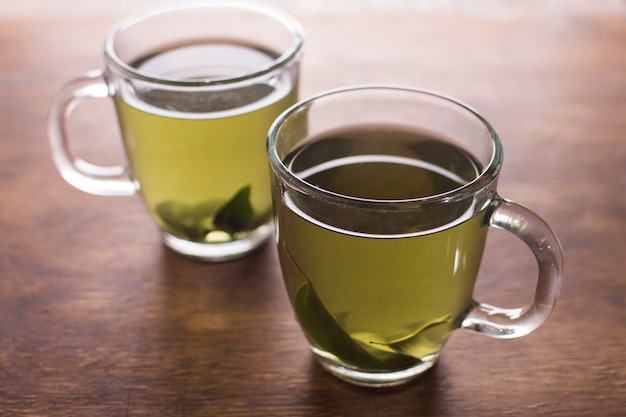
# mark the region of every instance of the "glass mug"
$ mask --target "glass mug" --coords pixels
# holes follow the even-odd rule
[[[98,195],[131,195],[140,193],[152,217],[162,231],[164,243],[176,252],[205,261],[224,261],[242,256],[264,243],[271,233],[272,206],[265,146],[267,132],[273,120],[297,99],[299,69],[304,35],[301,25],[292,17],[272,6],[243,1],[191,1],[159,6],[130,17],[118,24],[104,42],[105,70],[86,75],[71,82],[58,94],[52,107],[49,123],[49,136],[54,162],[64,179],[79,190]],[[66,124],[74,106],[84,98],[113,98],[129,166],[104,167],[92,164],[72,155],[68,141]]]
[[[496,185],[502,162],[502,146],[495,131],[483,117],[466,105],[437,93],[400,86],[368,85],[329,91],[297,104],[279,116],[269,131],[268,155],[273,172],[273,197],[278,250],[285,285],[297,318],[317,359],[328,371],[346,381],[365,386],[384,386],[405,383],[433,366],[450,334],[458,327],[501,339],[525,336],[542,324],[554,307],[560,289],[563,260],[559,241],[548,225],[532,211],[498,196]],[[489,226],[503,229],[523,240],[536,257],[540,269],[533,304],[509,310],[475,301],[472,295]]]

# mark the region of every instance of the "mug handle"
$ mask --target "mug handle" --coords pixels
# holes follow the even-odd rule
[[[533,302],[525,307],[510,309],[501,308],[487,304],[474,301],[472,308],[461,324],[461,328],[497,338],[513,338],[525,336],[540,326],[547,318],[555,306],[561,286],[563,267],[563,257],[562,250],[559,240],[546,222],[530,210],[516,203],[502,198],[497,195],[487,212],[485,218],[485,225],[510,232],[522,240],[532,251],[537,261],[538,267],[538,279]]]
[[[111,93],[104,77],[103,72],[98,70],[90,72],[68,83],[57,95],[54,100],[49,118],[48,129],[48,136],[55,165],[63,178],[70,184],[76,188],[87,193],[105,196],[126,196],[136,194],[138,189],[130,174],[128,166],[102,166],[93,164],[73,156],[70,150],[66,125],[72,111],[82,100],[92,98],[104,98],[111,97]]]

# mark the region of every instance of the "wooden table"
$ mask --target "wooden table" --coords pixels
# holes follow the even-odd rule
[[[0,291],[0,416],[484,416],[626,416],[626,21],[623,17],[422,15],[409,13],[303,14],[299,16],[309,35],[302,75],[302,96],[341,85],[371,82],[391,82],[431,88],[458,97],[480,110],[500,132],[505,148],[505,165],[500,182],[500,194],[523,203],[543,216],[560,236],[566,255],[566,274],[558,307],[542,328],[520,340],[497,340],[457,331],[434,369],[408,385],[390,389],[364,389],[341,382],[323,371],[312,359],[293,316],[282,283],[275,249],[271,244],[244,260],[210,266],[182,258],[165,249],[139,198],[105,198],[83,194],[63,182],[52,165],[46,137],[46,119],[51,99],[64,82],[84,71],[101,67],[100,45],[107,30],[120,16],[0,19]],[[492,232],[475,297],[492,303],[512,306],[529,301],[536,271],[531,255],[515,238]],[[75,146],[104,160],[121,157],[111,108],[81,110],[72,132],[84,139]]]

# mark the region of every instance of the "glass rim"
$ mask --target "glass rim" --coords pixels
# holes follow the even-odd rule
[[[292,16],[283,10],[272,5],[255,1],[241,0],[188,0],[149,7],[127,17],[116,24],[106,37],[104,44],[104,53],[107,64],[111,64],[117,71],[127,77],[153,83],[182,87],[205,87],[236,83],[253,79],[263,76],[285,66],[291,62],[297,60],[302,50],[305,34],[303,26]],[[233,9],[248,10],[273,19],[284,26],[292,36],[292,41],[286,50],[269,64],[249,72],[234,76],[218,77],[194,80],[162,77],[136,69],[119,57],[114,44],[117,37],[127,29],[147,19],[174,11],[194,9]]]
[[[492,126],[477,110],[461,101],[450,96],[427,89],[408,86],[389,84],[363,84],[336,88],[319,93],[298,102],[288,108],[276,118],[269,129],[266,149],[271,167],[276,174],[292,188],[309,195],[313,194],[358,204],[388,205],[393,204],[409,205],[442,202],[447,203],[464,199],[489,186],[497,177],[501,169],[503,158],[503,148],[498,135]],[[363,90],[381,90],[394,91],[431,96],[448,102],[472,115],[487,129],[492,145],[492,153],[489,162],[481,171],[477,177],[463,185],[445,192],[426,196],[403,199],[376,199],[351,196],[331,191],[312,184],[294,174],[284,163],[278,153],[276,145],[278,132],[287,119],[293,115],[308,108],[314,102],[327,97],[344,93],[361,91]]]

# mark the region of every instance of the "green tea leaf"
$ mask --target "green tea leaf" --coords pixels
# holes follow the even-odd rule
[[[407,335],[387,343],[370,341],[370,344],[383,346],[387,348],[391,351],[419,357],[423,357],[438,351],[440,347],[449,333],[448,327],[451,322],[451,315],[445,316],[423,324],[418,328]],[[439,329],[441,334],[437,333]]]
[[[254,212],[249,200],[251,188],[249,184],[240,190],[226,203],[214,200],[207,200],[191,206],[175,201],[166,201],[156,206],[156,213],[171,232],[176,235],[194,241],[203,242],[212,231],[218,230],[231,234],[243,231],[250,226],[254,216]]]
[[[415,365],[418,359],[396,352],[391,352],[357,342],[342,328],[335,317],[329,313],[315,291],[310,281],[299,267],[287,249],[292,264],[305,280],[306,284],[301,286],[297,291],[294,303],[294,307],[298,320],[307,333],[312,342],[320,348],[335,355],[344,362],[363,368],[380,370],[393,369],[401,369]]]
[[[216,214],[213,222],[216,229],[232,233],[243,231],[249,225],[252,220],[254,215],[254,211],[250,201],[251,186],[247,185],[237,192]]]
[[[190,206],[174,201],[167,201],[160,204],[156,207],[156,214],[160,217],[167,227],[177,235],[181,235],[193,241],[202,241],[207,232],[206,220],[211,218],[219,207],[219,203],[214,201],[209,201],[201,203],[195,206]]]

